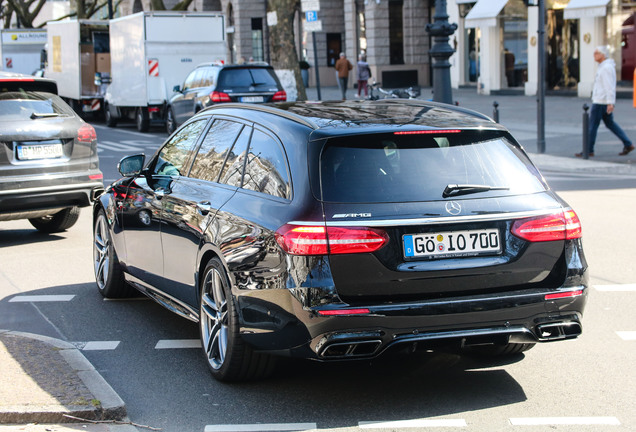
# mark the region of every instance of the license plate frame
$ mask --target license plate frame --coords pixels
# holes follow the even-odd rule
[[[499,229],[494,228],[486,229],[444,231],[425,233],[407,234],[402,236],[402,252],[406,260],[432,260],[446,258],[456,258],[489,255],[498,255],[502,253],[501,234]]]
[[[63,146],[62,143],[48,143],[46,144],[18,144],[16,147],[16,156],[19,161],[28,161],[41,160],[58,159],[64,156]]]
[[[241,102],[248,103],[260,103],[264,102],[264,97],[262,96],[245,96],[241,97]]]

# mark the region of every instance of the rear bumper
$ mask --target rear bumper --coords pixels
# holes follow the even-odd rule
[[[293,304],[297,299],[297,292],[286,302],[279,299],[274,304],[258,298],[253,293],[239,298],[242,337],[256,349],[268,352],[327,361],[357,358],[372,358],[395,346],[413,344],[421,347],[445,345],[468,345],[545,342],[575,338],[582,333],[581,319],[587,298],[587,286],[582,285],[559,289],[539,289],[412,303],[400,303],[385,305],[356,305],[356,309],[368,309],[369,313],[338,316],[320,316],[320,310],[345,310],[350,306],[331,304],[315,308],[303,308],[297,304],[287,311],[276,305]],[[578,295],[546,301],[545,295],[581,291]],[[276,297],[283,294],[288,290],[280,290]],[[272,300],[271,290],[266,296]]]
[[[5,181],[0,188],[0,220],[12,220],[36,217],[54,213],[62,209],[70,207],[88,207],[104,189],[102,182],[89,179],[89,174],[85,173],[81,175],[65,176],[44,179],[40,176],[32,179],[23,179],[13,182]],[[90,175],[102,173],[97,171]]]

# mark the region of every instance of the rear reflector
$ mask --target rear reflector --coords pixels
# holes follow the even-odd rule
[[[89,175],[89,179],[92,180],[103,180],[103,174],[96,174],[92,175]]]
[[[534,242],[566,240],[581,238],[582,234],[582,230],[580,221],[574,210],[568,209],[564,211],[548,215],[524,219],[516,220],[511,229],[512,234],[527,241]]]
[[[376,229],[355,227],[339,227],[305,226],[286,224],[277,230],[276,235],[277,241],[284,251],[293,255],[316,255],[362,253],[370,253],[378,250],[384,246],[389,240],[388,236],[384,231]]]
[[[576,290],[574,291],[564,292],[552,294],[545,295],[545,300],[552,300],[556,299],[574,297],[579,296],[583,294],[583,290]]]
[[[327,310],[322,310],[318,311],[318,314],[324,316],[335,316],[350,315],[354,315],[369,314],[371,310],[364,308],[359,308],[357,309],[349,309]]]

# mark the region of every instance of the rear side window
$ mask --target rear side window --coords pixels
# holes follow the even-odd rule
[[[271,195],[277,197],[290,199],[290,184],[286,157],[281,147],[276,140],[263,132],[258,130],[254,130],[251,141],[243,180],[243,188]]]
[[[28,91],[11,91],[0,93],[0,122],[9,122],[19,120],[37,119],[38,118],[54,116],[73,116],[74,114],[70,107],[57,96],[51,93]]]
[[[224,69],[219,75],[218,87],[222,88],[243,87],[247,87],[252,86],[257,87],[262,86],[273,87],[277,87],[277,82],[274,76],[274,72],[269,69],[263,68],[255,68],[251,69],[247,68],[243,69],[237,68],[239,69]]]
[[[320,175],[323,200],[334,202],[407,202],[441,200],[443,192],[447,185],[484,185],[506,189],[481,192],[478,197],[487,197],[534,193],[544,191],[545,187],[538,173],[523,154],[503,137],[489,139],[478,133],[464,132],[455,134],[425,134],[405,135],[389,134],[367,135],[332,138],[325,143],[320,159]]]

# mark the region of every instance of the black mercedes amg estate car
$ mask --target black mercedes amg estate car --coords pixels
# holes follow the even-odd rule
[[[441,346],[496,355],[521,353],[538,343],[574,338],[582,333],[581,319],[588,292],[587,265],[581,242],[581,224],[574,210],[554,192],[509,132],[483,115],[456,107],[417,100],[388,100],[261,105],[225,104],[202,110],[174,133],[154,156],[135,155],[123,158],[119,167],[123,178],[110,185],[94,206],[94,265],[98,288],[105,297],[128,296],[135,288],[179,315],[199,323],[203,353],[214,378],[226,381],[253,379],[269,374],[278,355],[329,361],[372,358],[394,348],[436,348]]]

